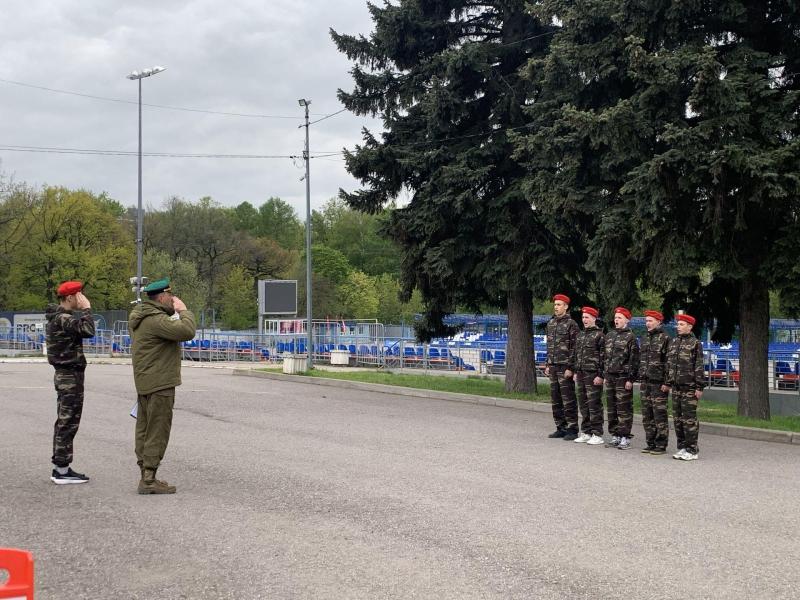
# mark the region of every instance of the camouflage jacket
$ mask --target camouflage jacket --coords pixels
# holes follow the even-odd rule
[[[80,310],[68,311],[58,304],[50,304],[46,310],[46,341],[48,362],[56,368],[85,368],[86,360],[83,353],[82,340],[95,336],[95,323],[89,310]]]
[[[577,323],[566,313],[564,316],[551,318],[546,327],[547,345],[547,366],[561,366],[574,371],[575,367],[576,353],[576,341],[579,330]]]
[[[640,358],[639,344],[633,332],[627,327],[623,329],[614,329],[608,332],[605,337],[605,374],[623,377],[626,381],[633,382],[638,378],[638,373]]]
[[[666,367],[667,355],[670,342],[670,338],[660,326],[646,333],[641,342],[640,364],[639,373],[642,382],[656,383],[661,384],[665,383],[666,377]]]
[[[598,377],[603,377],[605,342],[605,334],[598,328],[594,326],[585,329],[579,333],[577,339],[576,366],[576,370],[585,373],[597,373]]]
[[[666,384],[671,387],[678,387],[688,389],[701,390],[705,388],[704,360],[702,343],[692,333],[676,336],[671,343],[668,351]]]

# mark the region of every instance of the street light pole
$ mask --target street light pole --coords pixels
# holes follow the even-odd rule
[[[143,218],[142,195],[142,79],[164,71],[166,67],[156,66],[151,68],[140,71],[134,71],[127,76],[128,79],[138,81],[138,172],[137,215],[137,236],[136,243],[137,249],[136,303],[141,302],[141,295],[143,271]]]
[[[306,280],[307,303],[307,370],[313,369],[313,352],[312,285],[311,222],[310,195],[310,165],[309,142],[309,110],[310,100],[300,99],[299,104],[305,108],[305,146],[304,155],[306,170],[305,176],[306,190],[306,258],[307,275]]]

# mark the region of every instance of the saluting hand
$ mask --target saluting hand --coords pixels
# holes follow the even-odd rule
[[[81,291],[76,294],[76,304],[77,308],[83,310],[90,309],[91,305],[88,299]]]
[[[175,311],[179,313],[183,311],[187,310],[187,308],[184,302],[178,297],[177,296],[173,296],[173,307]]]

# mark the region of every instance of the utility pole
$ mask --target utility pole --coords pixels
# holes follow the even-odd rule
[[[313,352],[312,285],[311,224],[310,193],[310,165],[309,142],[309,110],[310,100],[300,99],[299,104],[305,108],[305,144],[304,155],[306,171],[305,173],[306,195],[306,259],[307,275],[306,279],[307,303],[307,370],[313,370]]]

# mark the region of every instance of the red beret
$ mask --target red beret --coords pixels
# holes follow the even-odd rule
[[[562,301],[567,304],[570,304],[570,298],[567,296],[563,294],[557,294],[553,296],[553,301]]]
[[[664,319],[663,314],[658,311],[652,310],[645,310],[644,313],[645,317],[650,317],[655,319],[659,321],[664,321]]]
[[[626,317],[628,319],[632,318],[631,317],[631,313],[627,308],[623,307],[617,307],[613,310],[614,314],[619,313]]]
[[[694,317],[687,314],[680,314],[676,316],[676,320],[679,321],[683,321],[688,323],[693,326],[695,325],[696,321]]]
[[[63,297],[75,294],[82,291],[83,285],[80,281],[67,281],[62,283],[61,283],[57,289],[57,295]]]
[[[596,318],[599,317],[599,313],[598,309],[589,306],[586,306],[582,307],[582,312],[585,313],[589,314]]]

